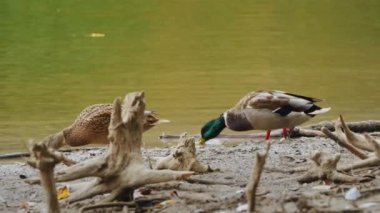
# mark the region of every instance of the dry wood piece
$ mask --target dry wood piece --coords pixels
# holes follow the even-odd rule
[[[366,133],[364,134],[360,134],[353,132],[345,122],[342,116],[339,117],[339,122],[337,121],[334,122],[335,128],[336,131],[334,133],[330,132],[326,127],[322,128],[322,132],[328,137],[336,142],[341,146],[357,156],[362,160],[354,162],[352,164],[344,166],[337,168],[341,171],[346,171],[355,169],[380,165],[380,143],[377,141],[370,135]],[[361,150],[372,152],[375,154],[367,154]]]
[[[134,207],[134,203],[132,202],[113,202],[111,203],[106,203],[96,204],[88,206],[83,207],[80,211],[81,213],[85,212],[89,210],[92,210],[102,208],[120,207],[123,207],[123,212],[128,212],[129,209],[127,208],[131,206]]]
[[[62,157],[61,153],[54,152],[53,150],[49,150],[45,144],[41,143],[38,144],[34,144],[31,149],[31,158],[26,162],[31,166],[40,170],[40,178],[41,184],[45,192],[47,202],[48,210],[47,212],[52,213],[59,213],[60,211],[59,203],[58,201],[54,178],[54,169],[55,165],[61,161]]]
[[[246,195],[248,203],[248,211],[252,213],[255,209],[255,204],[256,192],[259,182],[265,163],[270,147],[270,143],[267,143],[266,150],[264,154],[256,153],[255,164],[254,168],[251,175],[249,182],[247,185],[246,190]]]
[[[57,173],[55,177],[56,181],[69,181],[87,177],[97,177],[96,181],[88,183],[79,190],[74,192],[67,198],[68,202],[73,202],[85,199],[99,194],[110,193],[110,195],[103,200],[104,202],[114,200],[123,193],[127,192],[147,184],[184,179],[192,175],[193,172],[184,171],[158,170],[152,170],[145,167],[141,151],[141,144],[143,128],[143,122],[145,105],[143,92],[135,92],[127,94],[124,100],[123,107],[121,105],[121,100],[117,98],[113,104],[113,109],[110,122],[108,139],[110,144],[105,156],[99,156],[74,165],[63,170]],[[27,182],[32,183],[39,182],[29,178]]]
[[[181,135],[179,144],[171,151],[170,155],[158,159],[155,169],[159,170],[163,169],[167,169],[181,171],[192,171],[200,173],[210,172],[214,171],[207,165],[203,164],[196,159],[196,154],[195,141],[194,137],[189,137],[186,133]]]
[[[369,121],[351,122],[347,123],[347,127],[351,129],[351,131],[358,132],[356,133],[373,132],[379,132],[380,130],[380,121],[376,120],[367,120]],[[335,122],[329,121],[323,121],[317,124],[314,124],[306,126],[304,126],[304,128],[309,129],[320,130],[324,127],[330,130],[330,131],[334,131],[335,129]]]
[[[327,137],[319,130],[309,129],[297,127],[296,127],[292,129],[291,130],[289,135],[291,138],[304,137]]]
[[[361,159],[365,159],[369,157],[363,152],[356,148],[350,144],[348,143],[340,137],[339,137],[331,132],[331,131],[326,128],[322,128],[322,132],[328,137],[334,141],[339,145],[344,148],[345,148],[352,153]]]
[[[336,170],[337,164],[340,159],[340,155],[338,154],[332,155],[321,151],[317,151],[312,154],[311,159],[315,164],[314,167],[310,168],[308,172],[302,176],[296,179],[300,183],[307,183],[312,182],[318,180],[329,180],[335,182],[355,182],[359,179],[342,173],[341,173]]]
[[[359,168],[376,166],[380,166],[380,142],[376,140],[371,136],[368,134],[364,134],[364,136],[372,148],[374,153],[369,154],[367,159],[363,159],[365,160],[355,162],[350,165],[340,168],[339,169],[343,171],[345,171]]]
[[[352,132],[348,127],[344,121],[342,116],[340,115],[339,119],[340,123],[340,124],[337,122],[335,122],[335,131],[337,136],[343,140],[344,140],[356,147],[360,149],[372,152],[373,150],[366,138],[365,139],[364,135]]]

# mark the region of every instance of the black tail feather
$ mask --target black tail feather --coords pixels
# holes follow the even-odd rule
[[[312,105],[312,107],[311,107],[307,110],[304,111],[304,113],[311,117],[312,117],[316,116],[312,114],[308,114],[313,112],[315,112],[313,111],[319,110],[322,108],[316,105]]]

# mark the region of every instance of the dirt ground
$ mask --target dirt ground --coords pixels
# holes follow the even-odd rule
[[[197,157],[201,162],[210,165],[212,169],[220,169],[215,172],[192,176],[197,179],[208,180],[217,184],[207,184],[191,183],[184,181],[162,185],[143,188],[135,191],[135,199],[140,201],[136,210],[150,208],[150,212],[236,212],[243,211],[246,203],[244,190],[251,173],[256,152],[264,152],[266,142],[262,140],[246,140],[236,145],[223,145],[217,144],[197,147]],[[267,169],[263,172],[257,193],[257,211],[264,212],[380,212],[380,192],[368,194],[364,193],[367,189],[380,187],[380,167],[374,167],[369,169],[350,171],[351,175],[372,177],[370,181],[362,183],[350,184],[331,184],[326,186],[324,182],[319,181],[308,184],[299,184],[296,179],[304,172],[290,174]],[[27,185],[22,178],[38,175],[37,171],[29,166],[22,160],[3,162],[0,166],[0,212],[40,212],[44,207],[44,194],[40,185]],[[283,170],[288,170],[295,167],[313,165],[308,156],[315,150],[324,150],[330,153],[341,153],[341,159],[337,165],[349,164],[359,159],[329,139],[321,138],[308,138],[302,137],[281,142],[277,139],[271,139],[272,144],[266,164],[266,168],[277,168]],[[98,148],[91,150],[81,150],[65,154],[70,158],[81,161],[103,153],[106,148]],[[61,200],[61,212],[78,212],[81,207],[95,203],[101,196],[68,205]],[[171,148],[161,148],[143,150],[143,156],[148,155],[152,157],[162,157],[169,154]],[[345,200],[344,195],[351,188],[356,186],[362,193],[360,198],[354,202]],[[107,212],[116,212],[121,210],[116,208],[108,208]],[[64,165],[60,165],[55,168],[57,172]],[[59,187],[66,183],[58,183]],[[105,212],[104,209],[95,212]]]

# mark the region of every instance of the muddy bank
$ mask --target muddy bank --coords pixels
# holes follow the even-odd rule
[[[146,197],[166,198],[176,201],[152,206],[153,211],[168,212],[194,212],[225,210],[235,213],[239,207],[246,203],[244,191],[252,169],[253,160],[256,152],[264,152],[266,142],[259,140],[247,140],[232,146],[210,145],[197,147],[198,159],[212,168],[220,171],[193,176],[196,178],[224,184],[202,184],[185,182],[159,187],[143,187],[152,191]],[[320,186],[326,184],[320,181],[307,184],[300,184],[294,179],[304,173],[291,173],[277,172],[268,169],[263,172],[258,191],[257,203],[259,211],[264,212],[282,211],[284,209],[289,212],[298,212],[300,207],[305,210],[316,209],[328,211],[359,210],[370,212],[380,211],[380,192],[368,196],[364,194],[354,203],[344,199],[345,192],[355,185],[362,193],[369,188],[380,188],[380,167],[376,167],[368,169],[355,171],[351,175],[369,175],[373,180],[364,183],[348,184],[337,184],[331,183],[330,187]],[[44,195],[39,185],[28,185],[20,178],[38,175],[36,171],[21,160],[17,162],[10,162],[0,165],[0,212],[39,212],[44,206]],[[309,157],[312,152],[321,149],[331,153],[341,153],[340,166],[358,160],[355,156],[340,147],[329,139],[321,138],[303,138],[293,139],[283,142],[273,138],[266,167],[287,170],[295,167],[311,165]],[[65,154],[70,158],[81,161],[103,153],[105,148],[89,150],[77,151]],[[76,212],[83,206],[96,203],[102,196],[96,197],[72,204],[61,203],[62,212]],[[161,157],[169,154],[170,148],[161,148],[159,149],[150,149],[142,151],[144,156]],[[56,172],[65,166],[60,165],[56,168]],[[142,196],[136,191],[135,196]],[[58,183],[59,187],[65,183]]]

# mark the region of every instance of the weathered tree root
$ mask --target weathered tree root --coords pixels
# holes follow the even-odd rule
[[[340,155],[338,154],[332,155],[321,151],[317,151],[312,154],[311,159],[315,164],[313,168],[310,168],[308,172],[297,179],[298,183],[307,183],[312,182],[318,180],[327,180],[335,182],[356,182],[360,179],[339,172],[336,170],[337,164],[340,159]]]
[[[344,120],[341,114],[339,118],[340,123],[339,124],[336,120],[335,123],[335,131],[337,136],[351,144],[356,147],[363,150],[372,152],[374,150],[373,149],[367,140],[364,135],[356,133],[350,130],[344,121]]]
[[[265,163],[270,147],[270,143],[267,143],[267,145],[265,153],[263,154],[256,153],[255,164],[254,168],[251,175],[250,179],[246,187],[246,195],[248,203],[248,212],[253,212],[255,209],[255,204],[256,192],[260,179]]]
[[[124,107],[122,108],[120,99],[116,99],[113,104],[113,110],[109,127],[109,133],[108,137],[110,144],[105,156],[96,157],[69,167],[57,173],[55,177],[56,181],[69,181],[87,177],[97,177],[97,181],[92,182],[83,187],[79,190],[72,193],[67,199],[70,203],[82,200],[99,194],[110,193],[102,202],[114,200],[127,189],[133,190],[146,184],[163,182],[173,180],[185,179],[193,174],[193,172],[185,172],[166,170],[152,170],[145,168],[143,158],[141,152],[141,143],[143,128],[143,120],[145,105],[143,92],[128,93],[124,100]],[[33,179],[28,181],[30,183],[36,183]]]
[[[46,197],[46,201],[49,213],[59,213],[60,211],[59,203],[57,197],[57,195],[54,178],[54,168],[56,164],[62,161],[62,157],[61,153],[55,152],[53,150],[49,150],[45,144],[40,143],[34,144],[31,148],[31,158],[26,162],[31,166],[40,170],[40,178],[41,184],[45,192]]]
[[[342,171],[346,171],[355,169],[380,165],[380,143],[373,138],[373,137],[366,133],[364,134],[360,134],[353,132],[345,122],[342,116],[340,116],[339,120],[334,123],[336,131],[334,133],[330,132],[327,128],[322,128],[322,132],[328,137],[339,144],[341,146],[363,160],[358,161],[346,166],[339,167],[338,170]],[[374,152],[374,154],[367,154],[361,150],[369,151],[370,152]]]
[[[178,145],[171,151],[170,155],[158,159],[155,169],[159,170],[163,169],[167,169],[181,171],[192,171],[200,173],[210,172],[214,171],[207,165],[203,164],[196,159],[196,154],[195,141],[194,137],[190,137],[185,133],[180,136],[180,141]]]
[[[339,137],[331,132],[331,131],[326,128],[322,128],[322,132],[328,137],[337,143],[337,144],[351,152],[351,153],[355,155],[361,159],[365,159],[369,157],[363,152],[356,148],[350,144],[348,143],[340,137]]]

